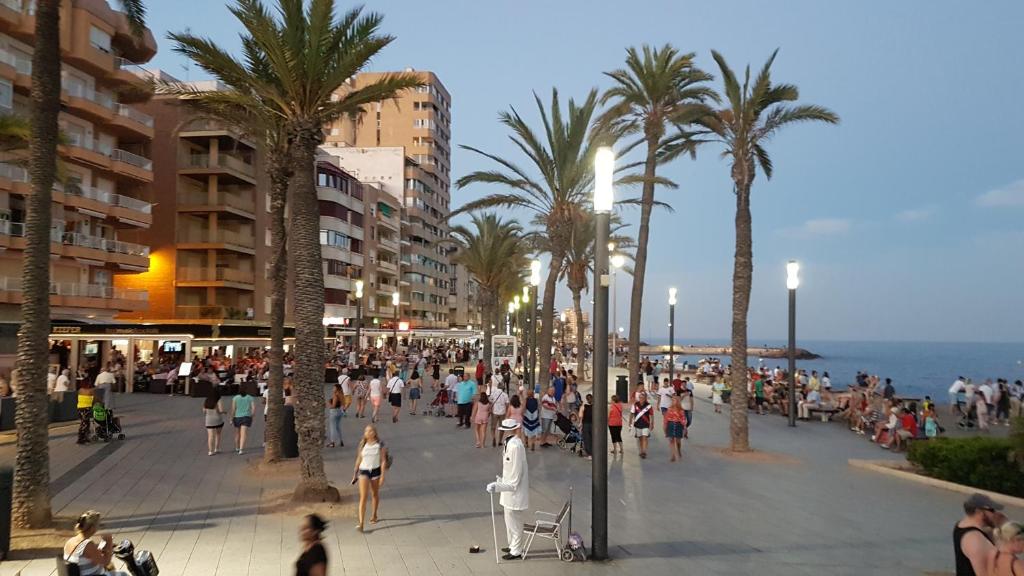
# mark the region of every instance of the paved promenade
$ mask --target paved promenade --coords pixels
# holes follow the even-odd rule
[[[728,414],[713,415],[710,404],[700,401],[682,463],[670,464],[665,439],[655,437],[648,459],[641,462],[631,441],[626,442],[627,455],[609,464],[611,563],[564,564],[555,559],[552,545],[538,540],[528,561],[494,565],[488,497],[482,488],[501,468],[497,449],[475,449],[470,431],[456,430],[453,419],[403,415],[399,424],[381,423],[381,433],[396,457],[382,492],[381,523],[363,535],[354,530],[354,487],[349,485],[355,442],[366,420],[344,419],[345,448],[326,450],[327,471],[344,496],[343,504],[330,511],[331,525],[326,534],[331,574],[425,575],[680,574],[842,575],[952,573],[950,530],[960,513],[961,495],[848,467],[846,459],[893,457],[837,426],[811,422],[790,430],[780,416],[751,416],[752,445],[765,453],[754,459],[736,459],[719,454],[728,439]],[[290,575],[299,549],[296,530],[303,512],[284,503],[295,480],[286,473],[261,473],[252,466],[261,453],[206,455],[199,399],[138,394],[117,399],[129,438],[122,442],[79,447],[71,427],[55,429],[52,442],[55,514],[71,518],[89,507],[102,511],[107,529],[155,553],[163,576]],[[576,486],[574,526],[589,543],[590,463],[552,447],[529,454],[532,509],[556,512],[571,486]],[[36,551],[33,558],[0,563],[0,576],[54,574],[53,554]],[[11,440],[0,437],[0,459],[13,459]],[[474,543],[486,548],[480,555],[466,553]],[[262,422],[257,422],[252,438],[262,437]],[[1008,510],[1011,517],[1024,518],[1024,510]],[[230,449],[231,430],[223,438]]]

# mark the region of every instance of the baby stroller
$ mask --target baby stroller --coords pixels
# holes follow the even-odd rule
[[[556,442],[561,449],[569,449],[571,453],[575,453],[581,449],[582,436],[579,430],[568,417],[560,412],[556,413],[555,426],[565,435]]]
[[[432,414],[437,417],[442,417],[446,415],[446,407],[448,404],[449,397],[447,389],[440,389],[431,402],[427,410],[424,411],[424,415]]]
[[[119,440],[125,440],[125,435],[121,426],[119,418],[115,417],[112,410],[107,410],[103,404],[96,402],[93,407],[93,417],[95,424],[95,438],[108,442],[115,438]]]

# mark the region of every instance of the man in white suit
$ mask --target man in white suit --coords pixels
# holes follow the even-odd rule
[[[502,475],[494,482],[487,485],[487,492],[492,493],[501,492],[500,503],[503,507],[509,547],[505,549],[504,560],[513,560],[522,558],[525,543],[524,532],[524,512],[529,508],[529,492],[528,469],[525,446],[521,437],[521,428],[519,422],[513,419],[505,419],[497,430],[510,434],[505,444]]]

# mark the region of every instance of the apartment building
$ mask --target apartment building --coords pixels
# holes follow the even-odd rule
[[[269,295],[265,271],[269,251],[263,249],[269,219],[266,213],[265,179],[260,168],[260,155],[256,144],[235,130],[210,120],[196,118],[175,96],[157,95],[141,109],[156,120],[152,154],[155,165],[153,195],[156,205],[152,214],[159,224],[148,235],[151,251],[151,266],[148,272],[120,280],[122,285],[149,291],[150,300],[149,310],[121,315],[121,319],[156,321],[189,321],[202,324],[236,320],[267,321],[269,315],[264,302]],[[159,70],[148,72],[166,82],[177,81]],[[191,83],[197,89],[218,89],[212,82]]]
[[[577,320],[575,310],[571,307],[562,310],[560,320],[564,317],[564,322],[561,322],[561,337],[556,341],[563,341],[570,345],[576,343],[577,333]],[[584,340],[590,340],[589,319],[589,314],[585,311],[581,312],[584,334]]]
[[[475,279],[464,266],[451,262],[449,266],[450,277],[449,282],[449,323],[452,328],[469,329],[475,328],[479,329],[482,325],[482,317],[479,299],[479,287]]]
[[[120,279],[149,269],[149,244],[145,239],[154,223],[151,187],[154,177],[151,149],[155,121],[137,106],[150,97],[147,80],[134,73],[138,66],[156,54],[156,44],[150,31],[136,36],[123,14],[110,8],[105,0],[69,0],[61,5],[62,88],[59,124],[65,140],[58,148],[65,178],[54,186],[51,240],[51,314],[55,320],[109,321],[119,314],[146,310],[149,301],[146,291],[121,286]],[[16,152],[0,160],[0,321],[14,323],[20,320],[21,285],[24,238],[25,198],[30,192],[27,172],[16,160]],[[0,2],[0,113],[29,116],[35,16],[30,1],[4,0]]]
[[[445,241],[448,237],[447,219],[450,212],[450,94],[433,72],[406,71],[418,73],[425,83],[424,87],[405,93],[395,101],[373,105],[359,121],[342,120],[329,128],[325,149],[329,154],[341,158],[341,165],[364,182],[375,182],[401,202],[403,213],[400,241],[400,260],[401,318],[415,328],[449,328],[450,269]],[[363,73],[356,76],[347,89],[355,89],[378,81],[385,73]],[[379,148],[387,152],[376,153]]]

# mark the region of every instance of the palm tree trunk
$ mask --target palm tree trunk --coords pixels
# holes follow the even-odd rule
[[[494,372],[497,368],[492,365],[492,338],[494,330],[492,329],[493,321],[495,315],[494,306],[495,308],[496,297],[489,293],[486,289],[481,289],[482,311],[481,318],[483,325],[483,361],[490,371]]]
[[[294,309],[296,329],[295,406],[295,426],[298,437],[301,477],[293,498],[300,501],[338,501],[340,496],[337,490],[329,484],[325,472],[322,453],[325,431],[325,398],[324,387],[325,335],[323,323],[324,305],[323,267],[319,237],[319,207],[315,185],[315,155],[320,132],[318,127],[314,130],[301,130],[295,145],[293,196],[291,200],[291,242],[295,269],[294,292]]]
[[[743,182],[737,182],[737,198],[735,222],[736,243],[734,261],[732,334],[731,341],[731,405],[730,430],[731,450],[739,452],[749,451],[748,418],[747,349],[747,320],[752,281],[752,225],[749,199],[750,185]]]
[[[265,426],[265,442],[264,461],[271,464],[282,457],[283,396],[283,360],[284,328],[286,312],[287,277],[287,262],[286,257],[287,233],[285,223],[285,211],[290,169],[283,158],[268,158],[268,172],[270,176],[271,232],[271,308],[270,321],[271,325],[270,368],[267,397],[267,416]]]
[[[552,253],[548,273],[545,283],[542,310],[540,319],[541,329],[538,345],[538,351],[537,382],[542,384],[541,390],[547,389],[548,381],[542,377],[549,374],[548,370],[551,360],[554,308],[555,293],[558,279],[564,258],[564,252]]]
[[[654,200],[656,168],[657,160],[656,156],[658,140],[649,138],[647,142],[647,156],[645,162],[645,175],[642,192],[640,221],[637,238],[630,306],[630,325],[627,360],[631,390],[639,384],[640,338],[642,305],[645,279],[645,273],[649,239],[650,219]],[[607,334],[601,336],[607,338]]]
[[[575,345],[577,352],[577,367],[576,372],[578,377],[582,379],[584,372],[583,368],[584,360],[584,325],[581,305],[582,289],[577,289],[573,291],[573,307],[575,315],[575,325],[576,331]],[[562,329],[564,332],[564,325]]]
[[[22,263],[22,288],[21,325],[18,335],[16,393],[18,400],[16,408],[17,446],[13,492],[12,524],[24,528],[41,528],[51,522],[47,380],[48,338],[50,330],[50,243],[52,188],[55,182],[60,104],[61,76],[59,16],[60,0],[39,0],[36,5],[35,40],[32,76],[30,125],[29,170],[32,192],[26,199],[25,248]]]

